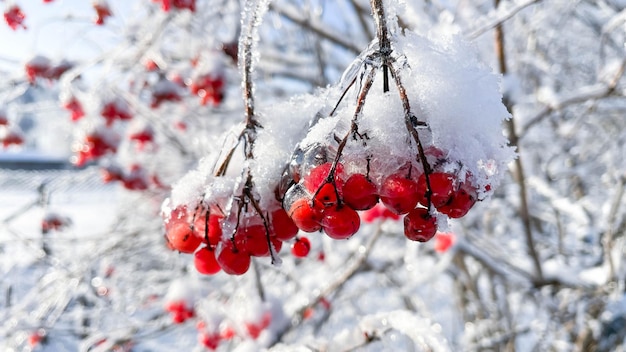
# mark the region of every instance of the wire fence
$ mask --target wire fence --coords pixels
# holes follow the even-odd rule
[[[111,188],[111,186],[103,183],[99,169],[95,167],[92,167],[79,170],[22,170],[0,169],[0,197],[2,192],[15,191],[35,191],[43,187],[50,191],[65,193],[75,193],[97,191],[103,191]]]

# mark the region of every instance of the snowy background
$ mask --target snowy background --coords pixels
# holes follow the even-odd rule
[[[297,234],[310,240],[311,250],[303,259],[290,254],[295,239],[284,242],[278,267],[266,257],[254,258],[246,275],[201,275],[194,266],[194,255],[168,250],[162,212],[164,199],[193,206],[199,201],[235,204],[247,173],[254,175],[256,193],[263,205],[272,206],[275,189],[295,149],[321,144],[334,151],[355,117],[368,142],[349,138],[340,161],[346,165],[373,155],[372,174],[378,183],[392,170],[401,169],[416,152],[416,141],[407,133],[402,95],[393,81],[389,93],[382,92],[382,72],[370,2],[364,0],[184,1],[94,1],[0,1],[5,12],[16,4],[24,11],[26,29],[0,24],[0,183],[0,347],[2,351],[169,351],[173,350],[302,351],[623,351],[626,340],[626,161],[626,88],[626,3],[621,0],[384,1],[391,34],[394,65],[416,118],[430,127],[416,127],[424,144],[442,150],[445,170],[477,184],[480,199],[464,218],[451,220],[436,211],[440,232],[428,243],[411,242],[404,235],[403,220],[362,212],[359,231],[347,241],[332,240],[322,232]],[[245,104],[252,104],[263,128],[244,136],[254,139],[254,159],[245,159],[243,143],[234,147],[246,116]],[[252,47],[253,99],[242,98],[242,58],[233,54],[248,44]],[[61,67],[65,59],[72,66],[56,78],[48,71],[32,75],[25,68],[38,62]],[[224,177],[215,177],[215,166],[232,149],[235,154]],[[108,6],[112,15],[94,25],[97,7]],[[371,71],[376,73],[368,96],[359,100]],[[66,105],[71,97],[80,102],[83,116],[72,118],[77,109]],[[100,154],[93,145],[97,136],[109,149]],[[113,101],[118,111],[106,118],[104,110]],[[249,23],[258,5],[262,18]],[[300,172],[311,166],[295,158]],[[9,136],[20,136],[22,143],[9,143]],[[518,154],[514,160],[506,139]]]

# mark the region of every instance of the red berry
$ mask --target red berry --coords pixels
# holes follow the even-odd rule
[[[310,242],[308,238],[303,236],[296,239],[296,240],[292,245],[291,251],[294,256],[297,257],[301,257],[299,258],[305,257],[309,254],[311,247],[311,246]]]
[[[297,235],[299,229],[284,209],[280,208],[271,213],[271,220],[273,232],[275,238],[281,241],[287,241],[291,239]]]
[[[309,172],[304,178],[303,184],[309,192],[314,193],[324,184],[329,174],[332,167],[333,162],[326,162],[326,163],[313,167]],[[334,179],[337,190],[341,193],[341,191],[343,184],[343,166],[341,163],[337,163],[335,171]]]
[[[44,342],[47,336],[47,333],[45,329],[37,329],[39,330],[33,332],[29,335],[28,342],[29,346],[33,348],[40,344],[40,343]]]
[[[12,30],[16,30],[20,27],[26,30],[26,26],[23,23],[25,16],[21,9],[18,5],[12,5],[5,9],[4,16],[5,21]]]
[[[246,322],[245,325],[247,331],[250,336],[254,339],[258,338],[262,331],[266,329],[270,325],[271,321],[271,315],[268,311],[262,315],[261,321],[257,322]]]
[[[98,0],[100,1],[94,2],[93,7],[96,12],[96,17],[94,21],[96,25],[103,25],[106,18],[112,16],[112,13],[109,7],[108,3],[102,0]]]
[[[224,272],[231,275],[242,275],[249,269],[251,261],[250,254],[241,249],[235,247],[231,241],[225,241],[217,256],[217,260]]]
[[[400,174],[392,174],[383,181],[379,194],[382,202],[388,209],[397,214],[405,214],[414,209],[418,201],[417,183],[414,181]]]
[[[86,115],[85,114],[82,105],[78,99],[74,97],[73,96],[70,100],[63,104],[63,108],[71,112],[71,121],[77,121]]]
[[[222,230],[220,222],[223,218],[222,214],[214,213],[209,213],[206,211],[202,211],[197,214],[194,223],[194,234],[201,239],[206,243],[208,238],[208,244],[214,249],[221,240],[222,236]],[[207,220],[208,222],[208,231],[207,228]],[[207,213],[208,215],[208,221],[207,218]]]
[[[141,130],[140,130],[130,134],[129,139],[137,143],[138,150],[142,151],[148,143],[152,142],[154,139],[154,133],[152,129],[150,128],[146,128]]]
[[[372,208],[361,213],[362,218],[364,222],[370,223],[380,218],[384,219],[398,220],[401,216],[397,214],[388,209],[387,207],[380,203],[379,203]]]
[[[205,347],[211,350],[214,350],[218,348],[220,343],[221,337],[219,333],[213,333],[201,332],[198,337],[199,342]]]
[[[24,140],[20,133],[16,131],[9,131],[2,139],[0,136],[0,139],[2,142],[3,147],[7,148],[12,145],[18,146],[23,144]]]
[[[434,241],[434,250],[439,253],[443,253],[445,252],[455,243],[456,239],[455,235],[452,233],[442,233],[440,232],[435,236]]]
[[[265,228],[261,223],[257,225],[247,226],[239,226],[235,235],[235,241],[238,247],[247,251],[250,255],[259,257],[262,256],[266,256],[270,255],[268,244],[268,235]]]
[[[235,337],[236,333],[232,326],[228,323],[227,322],[223,322],[220,326],[220,335],[222,339],[226,340],[230,340]]]
[[[337,204],[338,200],[337,196],[338,192],[335,186],[331,183],[326,183],[321,186],[321,188],[316,192],[315,199],[326,207],[331,207]]]
[[[343,186],[343,201],[354,210],[365,210],[370,209],[378,203],[378,198],[376,185],[363,174],[354,174],[348,178]]]
[[[404,231],[405,235],[409,240],[421,242],[425,242],[431,239],[435,234],[437,230],[437,223],[436,218],[431,216],[428,210],[424,208],[415,208],[406,215],[404,219]]]
[[[360,226],[360,218],[357,212],[348,206],[341,206],[343,207],[331,208],[326,210],[322,221],[322,225],[326,234],[333,239],[347,239],[356,233]]]
[[[201,242],[201,239],[194,235],[189,225],[186,221],[170,221],[169,228],[167,231],[167,239],[169,243],[174,249],[184,253],[193,253],[199,246]]]
[[[438,211],[445,214],[451,218],[460,218],[467,214],[476,202],[477,198],[476,191],[471,185],[464,183],[459,188],[453,195],[449,201],[445,204],[437,208]]]
[[[221,270],[221,268],[215,256],[215,251],[207,247],[203,247],[198,251],[194,255],[194,265],[196,269],[199,273],[207,275],[211,275],[215,274]]]
[[[307,197],[303,197],[293,202],[289,210],[289,215],[298,228],[305,232],[312,232],[319,231],[322,227],[321,223],[323,216],[323,209],[319,202],[312,202],[312,200]]]
[[[447,203],[453,195],[455,177],[447,173],[439,172],[434,172],[429,175],[429,180],[431,191],[430,199],[433,206],[438,207]],[[418,188],[418,200],[420,204],[427,206],[428,202],[426,194],[428,189],[426,181],[426,175],[422,174],[419,179],[417,184]]]

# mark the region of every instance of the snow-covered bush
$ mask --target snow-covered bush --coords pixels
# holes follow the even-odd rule
[[[94,194],[116,193],[97,201],[99,217],[80,208],[85,197],[61,190],[60,181],[43,180],[32,202],[15,209],[13,170],[0,177],[8,200],[0,205],[0,266],[4,299],[0,301],[0,346],[6,349],[79,350],[287,350],[614,350],[626,339],[624,247],[625,121],[622,116],[626,25],[623,1],[503,1],[472,3],[464,1],[373,0],[307,1],[298,0],[250,1],[171,0],[128,2],[99,0],[89,4],[5,2],[6,32],[41,31],[28,18],[39,11],[70,11],[55,19],[85,38],[99,38],[100,51],[86,58],[68,49],[64,58],[36,53],[0,82],[0,141],[11,156],[23,150],[52,149],[72,163],[70,175],[96,175],[104,186]]]

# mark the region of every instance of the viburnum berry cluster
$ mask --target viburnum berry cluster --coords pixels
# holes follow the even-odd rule
[[[94,0],[92,4],[93,7],[96,13],[96,18],[95,16],[94,23],[97,25],[103,25],[108,17],[111,17],[113,14],[107,1],[105,0]]]
[[[12,30],[16,30],[20,28],[27,29],[26,25],[23,23],[25,19],[25,15],[19,6],[14,4],[6,8],[3,15],[4,19],[7,24]]]
[[[24,142],[24,137],[22,132],[19,127],[13,124],[9,119],[6,112],[0,108],[0,143],[2,143],[3,148],[9,148],[13,146],[21,146]]]
[[[41,230],[43,234],[45,234],[51,231],[62,231],[68,227],[73,223],[70,218],[59,214],[55,212],[47,212],[44,216],[41,223]]]
[[[239,276],[248,270],[253,256],[270,256],[274,264],[280,262],[278,255],[284,241],[292,241],[292,254],[298,258],[308,253],[310,242],[296,233],[322,231],[332,239],[348,239],[361,230],[362,212],[376,211],[380,216],[403,217],[404,235],[409,240],[423,242],[431,240],[447,220],[464,217],[476,203],[488,197],[499,181],[498,171],[509,161],[513,154],[499,128],[501,121],[507,117],[498,89],[497,79],[476,58],[409,32],[400,35],[398,28],[388,26],[382,3],[373,0],[378,31],[377,40],[355,60],[345,73],[339,85],[310,99],[318,101],[308,104],[308,129],[295,131],[290,156],[271,150],[289,143],[282,141],[289,128],[269,125],[254,110],[248,51],[251,40],[243,41],[243,68],[246,117],[244,124],[228,134],[238,136],[233,146],[204,161],[198,170],[191,172],[174,187],[171,198],[163,206],[167,241],[172,249],[195,254],[195,265],[200,273],[213,274],[222,271]],[[471,52],[470,46],[454,36],[443,40],[460,42],[456,46]],[[267,114],[280,115],[294,112],[275,106]],[[452,65],[462,55],[467,56],[467,65]],[[234,159],[242,166],[239,172],[233,170]],[[439,64],[424,65],[424,60],[436,60]],[[456,91],[453,99],[445,92]],[[285,104],[293,109],[294,102]],[[440,79],[449,74],[446,82]]]
[[[180,10],[188,9],[192,12],[196,11],[195,10],[195,0],[153,0],[153,2],[157,3],[161,2],[162,4],[161,6],[163,11],[167,12],[171,10],[172,8]]]
[[[24,70],[28,81],[32,84],[38,78],[46,79],[50,81],[58,80],[62,75],[73,67],[73,64],[64,60],[55,64],[49,58],[39,55],[37,55],[25,63]]]

